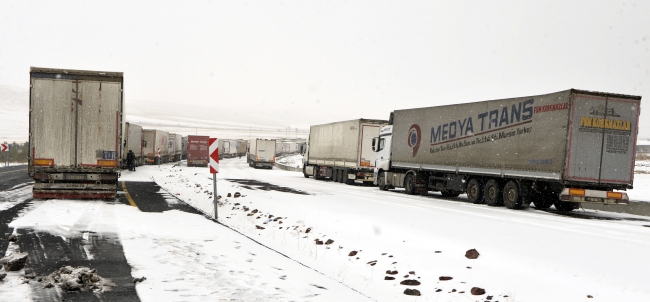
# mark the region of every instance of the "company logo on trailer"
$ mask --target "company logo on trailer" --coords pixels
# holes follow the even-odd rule
[[[414,124],[410,127],[408,137],[408,146],[412,148],[413,150],[413,157],[415,157],[418,151],[420,143],[421,137],[421,130],[419,125],[415,124]]]

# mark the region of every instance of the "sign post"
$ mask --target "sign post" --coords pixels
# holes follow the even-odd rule
[[[213,195],[214,211],[215,219],[218,219],[218,212],[217,207],[218,209],[217,180],[217,175],[219,171],[219,159],[218,138],[209,138],[209,146],[208,150],[209,152],[209,164],[210,172],[213,177]]]
[[[6,143],[0,144],[0,152],[6,152],[5,155],[5,166],[8,166],[8,150],[9,145],[5,142]]]

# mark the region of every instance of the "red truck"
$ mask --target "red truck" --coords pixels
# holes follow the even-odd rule
[[[209,159],[209,153],[208,149],[209,145],[209,136],[202,136],[188,135],[187,156],[187,163],[188,167],[192,166],[197,167],[207,167]]]

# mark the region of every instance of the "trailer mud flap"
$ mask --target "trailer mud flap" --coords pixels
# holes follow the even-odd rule
[[[116,197],[116,191],[97,191],[75,190],[33,190],[33,198],[36,199],[112,199]]]
[[[572,102],[569,142],[566,163],[566,178],[569,180],[584,181],[597,183],[628,184],[632,182],[640,100],[620,99],[598,95],[576,94]]]
[[[110,199],[116,197],[117,188],[117,184],[104,184],[82,183],[35,183],[33,187],[33,198],[38,199]]]

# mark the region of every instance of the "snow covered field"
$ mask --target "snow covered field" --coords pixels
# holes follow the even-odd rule
[[[218,177],[218,194],[223,196],[218,211],[220,222],[274,250],[324,275],[335,284],[343,284],[341,295],[349,294],[348,287],[362,293],[354,301],[366,296],[373,300],[388,301],[479,301],[492,296],[492,301],[579,301],[591,296],[600,301],[645,301],[650,295],[646,282],[650,278],[650,262],[646,260],[650,244],[650,222],[646,217],[580,210],[593,219],[580,219],[529,209],[518,211],[465,203],[465,198],[442,198],[436,194],[426,197],[405,195],[399,192],[382,192],[373,187],[350,186],[304,178],[301,173],[273,170],[259,170],[248,167],[244,159],[222,160]],[[136,173],[124,171],[122,181],[155,181],[168,192],[209,215],[214,215],[211,197],[212,181],[207,168],[164,165],[141,167]],[[179,237],[193,238],[210,230],[208,222],[176,222],[180,213],[166,213],[169,217],[169,228],[179,228],[178,234],[162,236],[163,240],[144,240],[146,245],[155,250],[162,247],[162,256],[178,245],[186,246]],[[127,258],[136,268],[136,274],[153,270],[153,275],[169,265],[135,252],[128,242],[132,238],[133,246],[142,244],[137,231],[124,239]],[[192,244],[201,246],[200,252],[213,257],[235,247],[227,241],[214,245],[198,240]],[[214,283],[189,284],[185,281],[174,281],[180,286],[189,286],[198,291],[210,291]],[[149,298],[155,298],[156,282],[148,290],[145,284],[138,285],[138,292]],[[182,253],[174,253],[182,263],[195,263],[192,257]],[[470,249],[476,249],[481,254],[477,259],[467,259],[464,254]],[[486,290],[486,294],[478,296],[469,293],[475,286]],[[418,289],[420,297],[404,295],[405,289]],[[206,272],[223,273],[219,268],[205,267]],[[209,266],[219,262],[214,259],[201,263]],[[637,187],[649,181],[638,179]],[[405,279],[408,283],[420,285],[400,285]],[[331,288],[324,292],[331,294],[337,289]],[[158,227],[147,226],[148,233]],[[251,290],[260,284],[250,283]]]

